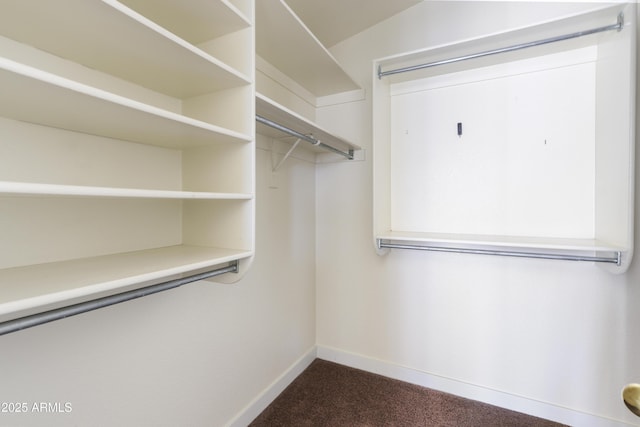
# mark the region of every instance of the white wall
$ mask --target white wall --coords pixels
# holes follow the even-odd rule
[[[315,177],[313,164],[293,158],[282,166],[278,189],[267,188],[268,151],[257,149],[257,253],[252,268],[239,283],[232,285],[198,282],[170,291],[0,337],[0,402],[28,402],[28,413],[11,415],[0,412],[0,425],[42,426],[69,425],[113,426],[224,426],[315,344],[314,262],[315,252]],[[67,402],[71,404],[71,413],[33,413],[33,403],[59,403],[63,411]]]
[[[319,165],[317,175],[317,341],[319,346],[467,384],[602,417],[635,424],[639,421],[623,405],[619,394],[624,384],[640,381],[640,314],[640,261],[637,257],[626,275],[611,275],[593,264],[453,254],[393,251],[382,258],[375,254],[372,231],[372,167],[369,154],[363,163]],[[438,2],[426,1],[333,47],[332,52],[350,74],[367,89],[367,101],[322,108],[317,114],[317,121],[371,150],[371,89],[372,59],[538,22],[593,6],[576,3],[472,2]]]

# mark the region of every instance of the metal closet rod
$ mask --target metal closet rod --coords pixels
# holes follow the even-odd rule
[[[624,26],[624,15],[621,11],[618,15],[616,24],[596,28],[559,36],[510,46],[481,52],[453,58],[391,70],[383,71],[379,65],[378,70],[378,78],[380,79],[385,76],[423,69],[482,57],[509,52],[532,47],[558,42],[607,31],[621,31]]]
[[[176,288],[189,283],[221,275],[227,273],[238,273],[238,261],[232,261],[228,266],[178,279],[176,279],[145,287],[76,304],[7,321],[0,323],[0,335],[4,335],[10,333],[91,311],[164,291]]]
[[[403,249],[442,252],[489,255],[509,256],[511,257],[530,258],[556,260],[581,261],[612,263],[620,266],[622,261],[621,258],[622,255],[620,251],[616,251],[614,257],[605,257],[562,254],[551,254],[531,252],[525,252],[501,250],[475,249],[467,248],[434,246],[428,245],[406,244],[388,243],[379,238],[377,241],[378,248]]]
[[[350,160],[354,160],[354,150],[352,149],[348,150],[348,153],[326,144],[315,138],[309,135],[306,135],[275,122],[258,115],[256,115],[256,121],[293,136],[310,143],[315,146],[319,146],[327,150],[343,156]]]

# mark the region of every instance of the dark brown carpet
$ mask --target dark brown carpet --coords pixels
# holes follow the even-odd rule
[[[317,359],[297,378],[251,423],[250,427],[275,426],[375,427],[444,426],[535,427],[560,426],[553,422],[444,393],[322,360]]]

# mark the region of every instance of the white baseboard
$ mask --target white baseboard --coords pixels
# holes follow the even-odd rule
[[[316,345],[295,362],[281,375],[273,382],[258,396],[227,424],[227,427],[245,427],[255,419],[279,394],[315,360],[317,355]]]
[[[507,393],[408,368],[360,355],[324,346],[317,346],[317,358],[395,379],[489,404],[568,425],[573,426],[608,427],[627,427],[631,425],[621,421],[608,419],[589,414]]]

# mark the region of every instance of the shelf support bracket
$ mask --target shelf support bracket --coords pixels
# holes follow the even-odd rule
[[[303,139],[298,138],[283,157],[276,165],[272,167],[272,172],[277,172],[277,171],[293,152],[298,145],[302,140]],[[274,150],[272,147],[272,155],[274,154]]]
[[[293,136],[310,143],[315,146],[320,147],[340,155],[350,160],[354,159],[353,149],[350,149],[346,152],[340,150],[322,142],[311,135],[306,135],[294,130],[268,119],[258,115],[256,115],[256,122],[266,125],[289,135]]]

